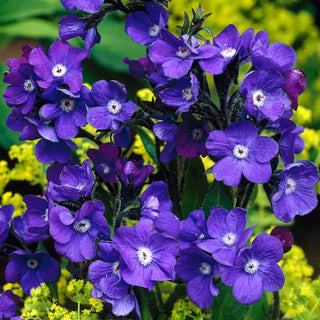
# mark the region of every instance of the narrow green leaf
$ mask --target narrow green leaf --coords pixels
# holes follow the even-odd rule
[[[38,38],[48,39],[46,38],[55,39],[58,35],[58,25],[55,23],[41,19],[32,19],[24,20],[17,22],[8,24],[0,26],[0,34],[13,37],[22,37],[33,38],[40,39]]]
[[[210,186],[207,194],[202,205],[202,208],[208,217],[211,208],[214,207],[219,206],[228,210],[231,210],[233,207],[233,201],[230,193],[228,187],[223,184],[223,182],[221,182],[214,180]]]
[[[141,127],[137,126],[136,125],[135,129],[137,133],[140,137],[145,148],[147,152],[153,161],[154,163],[158,164],[158,161],[155,148],[155,143],[149,135],[146,130]]]
[[[185,220],[188,217],[190,212],[197,209],[200,209],[202,203],[203,203],[206,193],[208,189],[208,185],[204,171],[203,165],[200,157],[192,159],[188,159],[187,162],[185,174],[184,179],[184,185],[182,197],[182,215]]]

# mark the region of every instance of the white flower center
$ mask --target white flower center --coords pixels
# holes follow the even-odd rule
[[[201,129],[199,128],[195,128],[194,130],[193,128],[192,135],[192,139],[198,141],[202,139],[203,135],[203,133]]]
[[[239,159],[243,159],[247,158],[249,151],[247,147],[242,145],[236,145],[233,150],[233,153],[235,157]]]
[[[220,52],[221,55],[225,58],[230,58],[234,56],[236,52],[236,49],[230,47]]]
[[[81,233],[85,233],[90,229],[91,225],[90,221],[86,219],[82,219],[82,220],[74,222],[73,225],[73,227],[77,232]]]
[[[158,25],[154,24],[154,25],[149,27],[149,34],[151,37],[155,37],[159,34],[160,30],[160,27]]]
[[[176,54],[179,58],[184,59],[188,58],[191,54],[190,50],[186,47],[178,47],[178,52],[177,50]]]
[[[246,263],[244,268],[246,273],[253,274],[258,271],[259,266],[259,262],[257,260],[253,259],[250,260]]]
[[[200,270],[202,274],[207,275],[211,274],[211,273],[212,270],[211,265],[206,262],[202,262],[200,267],[199,270]]]
[[[36,259],[30,259],[27,261],[27,265],[30,269],[34,269],[38,267],[39,263]]]
[[[101,164],[102,168],[103,168],[103,172],[104,174],[108,174],[109,173],[111,169],[110,168],[107,164]]]
[[[236,234],[235,234],[231,232],[230,232],[226,234],[222,237],[222,239],[225,244],[225,245],[229,246],[233,246],[237,239],[237,238]]]
[[[296,187],[296,183],[293,179],[289,178],[288,177],[287,184],[285,192],[287,195],[292,193],[292,191],[293,193]]]
[[[266,98],[262,91],[263,90],[258,90],[253,93],[253,103],[257,108],[261,108],[264,104]]]
[[[145,247],[139,247],[138,251],[137,252],[139,262],[144,266],[145,266],[149,265],[152,261],[153,256],[152,253],[149,248]]]
[[[24,90],[31,93],[32,92],[33,92],[35,88],[32,81],[30,79],[26,79],[28,80],[25,80],[24,84],[23,87],[24,85]]]
[[[120,263],[121,262],[117,261],[113,264],[112,269],[112,271],[114,275],[119,277],[119,267]]]
[[[68,113],[70,113],[74,108],[75,104],[75,100],[74,99],[70,99],[66,98],[68,99],[62,99],[60,102],[60,108],[64,111]]]
[[[121,103],[120,103],[116,100],[110,100],[107,105],[107,108],[110,113],[115,115],[119,113],[121,111],[122,107]]]
[[[192,92],[191,87],[189,87],[182,90],[182,95],[184,99],[188,101],[192,99],[193,97],[193,96]]]
[[[61,77],[65,75],[67,71],[66,67],[64,65],[58,64],[56,65],[52,68],[52,75],[55,77]]]

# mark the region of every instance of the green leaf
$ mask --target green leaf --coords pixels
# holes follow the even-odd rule
[[[158,164],[158,161],[155,148],[155,143],[146,131],[146,130],[141,127],[137,126],[136,125],[135,129],[137,133],[140,137],[145,148],[147,152],[153,161],[154,163]]]
[[[11,21],[21,21],[29,17],[41,16],[45,15],[49,15],[53,14],[59,10],[64,10],[63,6],[61,5],[60,1],[56,0],[22,0],[24,1],[18,0],[0,0],[1,7],[0,24],[7,23]]]
[[[6,120],[7,116],[11,113],[11,108],[8,107],[2,97],[5,89],[8,85],[9,84],[3,83],[1,80],[0,85],[0,109],[1,113],[0,122],[0,144],[3,148],[8,149],[9,149],[11,145],[16,144],[21,144],[21,143],[18,138],[19,134],[18,132],[12,131],[7,128],[6,124]],[[0,74],[2,74],[9,69],[4,64],[0,64]]]
[[[219,206],[228,210],[231,210],[233,207],[233,201],[230,193],[228,187],[223,184],[222,182],[214,180],[210,186],[207,194],[202,205],[202,208],[208,217],[211,208],[214,207]]]
[[[55,39],[58,35],[58,25],[55,23],[41,19],[32,19],[24,20],[17,22],[0,26],[0,34],[7,36],[15,37],[36,38],[36,39],[41,38],[48,39],[46,38]]]
[[[122,62],[125,57],[131,59],[136,59],[146,55],[145,46],[136,43],[131,40],[124,31],[125,21],[123,20],[118,20],[108,15],[99,25],[98,28],[102,38],[100,44],[92,48],[91,52],[91,56],[96,62],[105,67],[114,71],[121,72],[128,72],[128,65]]]
[[[259,301],[252,305],[245,305],[238,302],[234,299],[232,292],[232,287],[226,286],[222,283],[219,284],[219,296],[214,297],[211,309],[212,313],[211,320],[235,320],[233,319],[241,320],[268,320],[268,305],[267,298],[265,292],[262,297]]]
[[[188,158],[187,162],[185,174],[184,179],[184,185],[182,197],[182,215],[185,220],[188,217],[190,212],[197,209],[200,209],[202,203],[203,203],[206,193],[208,189],[208,185],[203,166],[201,159],[199,158],[189,159]]]

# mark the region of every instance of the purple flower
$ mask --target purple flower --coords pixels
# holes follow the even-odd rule
[[[233,266],[221,266],[220,272],[220,276],[224,284],[229,286],[233,286],[233,295],[238,302],[245,304],[252,304],[258,301],[262,296],[263,290],[270,291],[277,291],[281,289],[284,283],[284,276],[282,271],[277,262],[281,260],[283,255],[283,251],[281,243],[277,238],[267,234],[261,234],[255,238],[251,246],[244,248],[237,257]]]
[[[256,35],[251,42],[250,47],[250,51],[253,65],[256,69],[261,70],[270,70],[282,73],[290,70],[294,65],[296,61],[296,54],[294,50],[289,46],[285,44],[278,42],[274,43],[269,48],[269,34],[265,31],[259,31]]]
[[[44,91],[42,97],[53,103],[45,103],[40,109],[39,113],[44,121],[50,121],[55,120],[55,126],[58,137],[62,139],[70,139],[75,137],[79,131],[79,127],[84,127],[87,123],[86,119],[87,113],[87,96],[89,92],[88,88],[84,86],[81,87],[81,91],[77,94],[72,94],[69,90],[57,88],[53,86]]]
[[[207,227],[207,221],[204,212],[201,210],[193,210],[189,215],[187,219],[180,222],[180,236],[181,240],[179,242],[181,250],[187,248],[191,246],[195,246],[202,241],[209,238]]]
[[[60,206],[51,209],[49,219],[50,233],[55,240],[55,247],[58,253],[66,257],[72,261],[79,262],[85,260],[90,260],[96,256],[95,241],[97,237],[107,240],[110,235],[109,227],[104,215],[105,208],[101,201],[97,200],[94,202],[88,201],[83,204],[80,211],[76,211],[74,216],[67,208]]]
[[[213,297],[218,295],[219,291],[218,286],[214,282],[214,278],[219,272],[219,266],[217,262],[197,248],[190,248],[182,251],[180,256],[178,259],[175,267],[177,274],[182,280],[187,281],[187,292],[190,299],[201,309],[209,307],[211,305]]]
[[[144,45],[148,45],[160,38],[161,40],[161,31],[166,25],[168,21],[168,13],[165,8],[159,5],[152,1],[146,2],[146,9],[147,13],[140,11],[129,14],[127,18],[125,27],[125,31],[129,36],[133,40]]]
[[[191,73],[189,78],[186,76],[174,82],[172,86],[165,89],[160,92],[159,97],[164,103],[169,105],[178,107],[175,113],[179,113],[189,111],[191,105],[195,103],[197,100],[199,92],[199,84],[196,76]]]
[[[189,158],[194,158],[200,155],[206,155],[207,151],[206,150],[205,144],[210,131],[210,129],[208,125],[204,119],[198,120],[190,113],[184,113],[182,116],[182,122],[178,126],[177,134],[176,139],[176,149],[178,154],[184,157]]]
[[[291,248],[294,242],[294,239],[292,234],[288,229],[284,227],[279,226],[274,228],[273,228],[270,234],[271,235],[277,238],[281,241],[283,248],[283,252],[285,253],[291,250]]]
[[[95,44],[100,43],[101,37],[97,30],[96,26],[92,26],[92,27],[87,29],[87,22],[78,18],[78,17],[71,15],[63,16],[58,23],[61,24],[59,31],[59,35],[62,41],[66,41],[73,38],[79,36],[83,39],[85,43],[85,47],[88,53],[89,53],[91,49]]]
[[[6,89],[3,96],[4,100],[10,105],[20,106],[23,114],[28,114],[34,106],[37,94],[37,88],[36,77],[33,71],[33,66],[26,63],[23,63],[6,74],[3,81],[10,84]]]
[[[199,52],[200,42],[196,38],[192,37],[191,41],[191,45],[188,44],[189,35],[182,36],[178,39],[168,31],[165,28],[162,32],[163,40],[158,40],[153,43],[149,49],[149,56],[153,63],[157,64],[161,64],[165,76],[175,79],[178,79],[182,77],[187,74],[191,67],[194,60],[199,59]],[[205,54],[202,55],[205,57]]]
[[[10,318],[15,315],[16,311],[16,305],[19,301],[19,297],[16,295],[10,290],[5,290],[0,296],[0,319],[7,318],[13,319],[14,318]]]
[[[98,106],[90,109],[87,116],[89,124],[98,129],[111,129],[114,131],[118,130],[121,122],[128,122],[133,114],[137,109],[136,105],[126,98],[126,89],[123,85],[115,81],[109,81],[101,80],[93,84],[90,96]]]
[[[121,159],[117,159],[116,162],[116,167],[119,171],[119,175],[121,182],[125,185],[131,184],[135,187],[141,186],[154,170],[154,167],[151,165],[143,165],[143,161],[137,161],[133,160],[129,161],[125,158]]]
[[[275,72],[269,71],[252,71],[243,80],[240,86],[240,92],[242,96],[246,97],[246,109],[250,115],[262,114],[266,118],[273,121],[281,117],[286,110],[290,109],[291,102],[284,90],[285,82],[281,75]]]
[[[99,150],[95,149],[89,149],[87,152],[88,156],[94,164],[94,169],[102,179],[108,182],[113,183],[117,181],[116,170],[115,163],[118,156],[118,148],[110,143],[99,144]]]
[[[33,254],[29,254],[22,250],[17,250],[9,255],[13,258],[7,265],[5,273],[7,281],[12,283],[16,282],[20,280],[21,286],[25,294],[30,295],[31,288],[36,288],[43,282],[47,282],[52,283],[58,281],[60,274],[60,266],[58,262],[53,258],[49,257],[47,253],[43,251],[39,251]]]
[[[306,88],[307,83],[306,82],[306,77],[303,71],[297,68],[294,68],[284,73],[283,76],[285,80],[286,83],[284,89],[287,93],[291,101],[291,107],[295,110],[297,110],[298,104],[298,96],[304,92]]]
[[[82,165],[68,165],[63,168],[59,177],[59,184],[49,181],[48,186],[48,194],[49,198],[55,201],[77,200],[81,197],[90,195],[91,190],[94,183],[94,176],[91,171],[90,160],[85,160]]]
[[[110,242],[99,242],[98,249],[98,255],[100,259],[95,261],[89,265],[88,276],[90,281],[94,286],[98,290],[102,293],[109,298],[114,299],[121,299],[128,295],[129,285],[123,280],[121,278],[119,274],[119,269],[121,261],[121,257],[114,244]]]
[[[213,39],[213,45],[206,46],[206,49],[209,53],[209,57],[205,57],[205,59],[200,59],[200,66],[207,72],[211,74],[217,75],[223,73],[227,65],[239,54],[240,60],[245,60],[249,55],[248,47],[254,33],[252,29],[249,29],[243,33],[240,38],[239,33],[235,26],[231,24],[227,27]]]
[[[84,50],[79,48],[73,47],[68,43],[63,43],[60,39],[56,39],[49,49],[48,52],[48,58],[40,47],[33,49],[30,55],[30,64],[34,66],[34,71],[41,80],[36,81],[43,88],[48,88],[52,83],[65,84],[69,86],[69,90],[74,93],[78,92],[80,90],[82,83],[82,72],[81,61],[87,57],[87,52]]]
[[[246,210],[239,208],[234,208],[229,212],[225,209],[217,207],[210,210],[210,216],[207,223],[208,233],[212,239],[205,239],[197,244],[198,247],[212,254],[212,257],[221,264],[231,266],[233,265],[240,248],[244,245],[251,235],[253,227],[244,230],[246,225],[246,218],[247,214]]]
[[[163,232],[167,234],[177,238],[179,234],[180,224],[179,220],[172,212],[172,203],[168,195],[168,186],[165,182],[161,181],[153,181],[148,187],[141,196],[140,201],[142,206],[141,213],[142,219],[149,219],[153,221],[155,230],[159,232]]]
[[[114,236],[114,241],[126,265],[120,265],[120,273],[122,278],[129,284],[144,287],[151,291],[157,281],[161,281],[170,280],[174,281],[175,275],[174,267],[176,262],[175,258],[179,251],[178,246],[175,240],[153,231],[153,224],[151,220],[146,219],[141,221],[134,227],[123,226],[116,230]]]
[[[60,0],[62,5],[68,10],[71,11],[78,9],[89,13],[93,13],[99,11],[102,4],[103,4],[104,0]]]
[[[304,160],[302,160],[286,166],[279,175],[280,181],[277,192],[272,197],[272,205],[275,216],[283,222],[290,222],[297,215],[305,215],[311,212],[317,205],[317,196],[312,187],[317,184],[319,180],[319,176],[317,167],[312,162]]]
[[[14,211],[14,209],[13,205],[3,205],[0,209],[0,248],[2,247],[2,243],[5,241],[8,236],[10,227],[9,223],[10,223],[12,215]]]
[[[271,178],[271,167],[269,161],[278,153],[278,146],[275,141],[268,137],[262,136],[258,136],[258,131],[254,124],[248,121],[244,120],[230,125],[224,131],[216,130],[210,133],[206,145],[209,154],[213,156],[221,159],[217,161],[213,168],[213,174],[218,181],[223,181],[226,185],[233,186],[239,186],[242,175],[248,180],[255,183],[265,183]]]

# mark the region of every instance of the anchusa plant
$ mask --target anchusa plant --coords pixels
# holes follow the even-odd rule
[[[24,47],[21,59],[8,59],[8,69],[3,80],[8,85],[3,98],[11,109],[7,122],[8,128],[20,132],[20,140],[36,140],[35,154],[38,160],[47,165],[47,187],[42,196],[30,195],[23,197],[27,208],[22,216],[12,218],[13,206],[5,205],[0,208],[0,254],[11,258],[4,271],[8,283],[19,282],[25,295],[36,294],[33,290],[43,283],[56,283],[65,267],[76,281],[91,281],[90,294],[102,304],[101,319],[113,319],[112,315],[148,319],[168,318],[175,300],[186,296],[207,314],[225,301],[219,298],[231,285],[234,299],[244,305],[258,303],[267,291],[275,292],[273,306],[263,311],[266,317],[279,320],[279,291],[285,283],[284,275],[278,263],[293,244],[292,235],[284,228],[276,228],[270,233],[258,234],[246,219],[252,213],[246,208],[258,188],[265,190],[275,216],[282,222],[291,222],[295,216],[309,214],[317,205],[317,197],[313,188],[319,181],[318,169],[311,161],[295,161],[295,154],[303,152],[304,144],[299,134],[304,131],[290,119],[298,106],[297,98],[306,88],[305,74],[295,66],[297,56],[292,48],[282,43],[270,44],[267,32],[250,29],[240,34],[235,25],[230,25],[214,37],[204,23],[210,14],[205,15],[200,5],[190,18],[187,14],[177,36],[168,30],[168,14],[164,1],[130,1],[125,5],[119,0],[60,0],[68,11],[79,10],[85,11],[81,17],[70,14],[60,20],[60,39],[56,39],[47,51],[44,47]],[[82,61],[89,58],[91,48],[99,42],[98,24],[114,10],[126,15],[125,31],[132,40],[146,47],[146,56],[135,60],[123,57],[132,75],[147,80],[153,97],[147,101],[139,98],[132,102],[127,95],[127,85],[115,80],[100,80],[89,86],[83,84]],[[16,309],[18,298],[9,290],[0,295],[0,319],[21,315]],[[97,146],[88,150],[86,161],[80,162],[74,151],[77,146],[73,140],[79,137],[88,139]],[[140,138],[152,162],[148,163],[131,151],[136,134]],[[207,156],[215,163],[207,172],[212,172],[215,180],[208,185],[201,160]],[[163,301],[164,281],[176,284],[167,301]],[[79,36],[84,39],[84,49],[73,47],[66,41]],[[86,319],[84,310],[80,313],[81,299],[73,298],[78,305],[78,313],[73,312],[74,319]],[[239,80],[239,71],[244,64],[248,73]],[[210,38],[204,38],[202,31],[209,33]],[[213,83],[207,80],[212,75]]]

